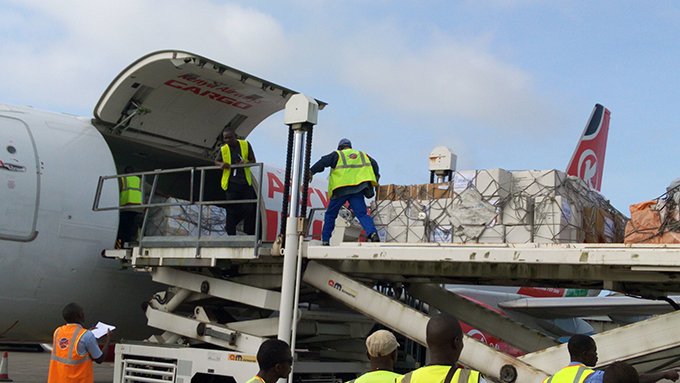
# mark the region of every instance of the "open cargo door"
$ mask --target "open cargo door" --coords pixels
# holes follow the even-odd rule
[[[246,137],[259,123],[272,114],[285,108],[285,104],[290,97],[297,92],[191,53],[179,51],[159,51],[140,58],[123,71],[109,86],[95,107],[94,114],[98,124],[108,127],[108,133],[152,145],[172,148],[174,152],[188,152],[205,158],[216,145],[222,131],[227,124],[237,129],[237,134]],[[320,110],[326,103],[319,102]]]

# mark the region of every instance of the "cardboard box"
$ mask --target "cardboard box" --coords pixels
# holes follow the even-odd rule
[[[490,227],[485,227],[482,232],[480,236],[473,238],[467,237],[463,235],[454,235],[454,242],[467,243],[505,243],[505,231],[503,225],[497,225]]]
[[[540,225],[535,228],[534,243],[579,243],[583,242],[581,238],[581,228],[569,225]]]
[[[480,170],[476,172],[475,182],[475,186],[482,196],[489,198],[498,198],[503,199],[509,196],[512,191],[512,174],[504,169],[497,168],[497,169]]]
[[[411,200],[411,187],[399,185],[390,184],[388,185],[379,185],[376,200],[392,200],[394,201],[399,200]]]
[[[384,238],[380,238],[386,242],[411,243],[427,242],[427,238],[425,235],[425,230],[424,226],[418,226],[390,225],[388,226],[382,226],[378,228],[379,236],[384,233]]]
[[[564,185],[567,181],[568,177],[565,172],[553,169],[551,170],[529,170],[512,172],[513,192],[517,193],[521,191],[522,194],[530,196],[537,196],[542,195],[549,196],[560,195],[564,193]]]
[[[535,202],[534,215],[534,225],[572,225],[578,227],[582,227],[582,213],[578,204],[566,197],[559,196],[553,197],[545,197],[537,198]]]
[[[622,241],[621,235],[617,235],[617,229],[620,233],[622,226],[620,223],[617,228],[615,220],[609,212],[600,207],[586,207],[584,210],[583,228],[585,235],[585,243],[613,243],[617,240]]]
[[[504,225],[505,233],[505,237],[506,243],[531,243],[533,239],[533,234],[531,229],[532,225]]]
[[[404,201],[382,200],[376,203],[376,208],[370,213],[376,225],[388,225],[392,224],[401,225],[408,225],[408,217],[406,211],[409,202]]]
[[[534,215],[535,201],[533,197],[518,195],[508,200],[503,208],[502,217],[502,223],[506,225],[530,225],[533,223]]]

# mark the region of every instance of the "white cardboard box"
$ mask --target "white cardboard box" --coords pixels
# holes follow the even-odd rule
[[[506,198],[512,191],[512,174],[504,169],[496,168],[497,169],[478,170],[476,173],[475,186],[482,196],[486,198]]]

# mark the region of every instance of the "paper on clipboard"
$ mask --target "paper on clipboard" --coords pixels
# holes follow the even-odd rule
[[[98,339],[107,334],[107,330],[113,331],[117,327],[110,325],[100,322],[99,322],[94,326],[96,327],[90,331],[94,334],[97,339]]]

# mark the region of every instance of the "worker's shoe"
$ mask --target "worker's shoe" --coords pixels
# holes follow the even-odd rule
[[[324,242],[326,241],[322,242],[322,246],[330,246],[329,242]]]
[[[368,236],[368,240],[371,242],[381,242],[379,237],[377,233],[373,233]]]

